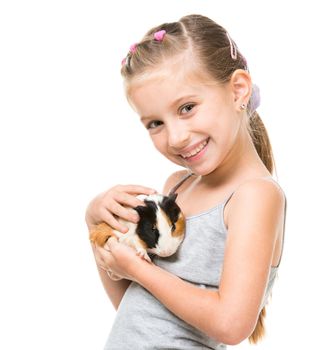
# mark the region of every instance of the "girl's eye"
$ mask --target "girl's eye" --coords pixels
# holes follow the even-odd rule
[[[181,112],[184,110],[187,112],[185,113],[187,113],[191,111],[195,105],[193,104],[188,104],[184,105],[182,108],[181,106],[180,112],[183,114],[185,114]]]
[[[147,129],[152,129],[162,124],[162,122],[157,120],[149,122],[146,126]]]

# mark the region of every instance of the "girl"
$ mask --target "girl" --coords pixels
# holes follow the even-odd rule
[[[177,253],[167,258],[154,257],[151,264],[137,256],[132,248],[109,240],[104,248],[92,247],[102,282],[117,312],[105,349],[226,349],[225,344],[237,344],[249,336],[250,342],[256,342],[263,334],[264,307],[273,285],[282,254],[286,201],[284,192],[272,177],[273,161],[270,143],[262,121],[255,110],[258,105],[258,90],[252,83],[246,61],[226,30],[208,18],[200,15],[188,15],[176,22],[163,24],[148,31],[141,42],[132,45],[127,56],[123,61],[121,72],[124,79],[126,96],[131,106],[139,115],[158,151],[173,162],[185,168],[169,176],[162,192],[167,195],[171,189],[178,193],[177,202],[186,216],[186,236]],[[155,191],[147,187],[131,185],[118,185],[95,198],[88,206],[86,219],[89,229],[103,220],[116,229],[126,231],[116,219],[115,215],[137,223],[136,212],[130,208],[143,204],[135,195],[149,194]]]

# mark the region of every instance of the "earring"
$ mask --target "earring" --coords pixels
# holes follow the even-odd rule
[[[243,104],[240,106],[241,110],[245,110],[246,109],[246,105],[244,104]]]

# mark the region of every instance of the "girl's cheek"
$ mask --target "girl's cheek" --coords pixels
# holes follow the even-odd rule
[[[154,145],[158,150],[161,149],[163,149],[165,144],[164,136],[162,134],[162,137],[152,136],[151,138]]]

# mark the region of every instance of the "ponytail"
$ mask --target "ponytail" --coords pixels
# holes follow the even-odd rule
[[[266,167],[272,175],[274,170],[275,164],[271,144],[265,127],[260,117],[255,110],[249,119],[249,126],[248,124],[249,133],[252,139],[254,145],[259,156]]]

